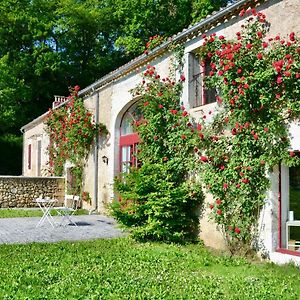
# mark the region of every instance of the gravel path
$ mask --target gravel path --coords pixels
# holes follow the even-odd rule
[[[66,240],[72,241],[81,240],[85,240],[103,238],[112,238],[126,235],[118,228],[114,219],[101,215],[82,215],[78,216],[73,216],[72,218],[78,226],[71,225],[61,226],[59,224],[61,217],[54,217],[55,222],[57,223],[53,229],[47,220],[38,228],[35,228],[40,219],[39,217],[19,218],[0,218],[0,244],[5,244],[39,242],[56,242]]]

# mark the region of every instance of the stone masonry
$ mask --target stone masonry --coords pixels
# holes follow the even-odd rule
[[[34,200],[41,195],[50,197],[54,197],[59,200],[63,200],[64,196],[64,178],[60,177],[35,177],[13,176],[0,176],[0,208],[31,207],[35,207],[37,206]]]

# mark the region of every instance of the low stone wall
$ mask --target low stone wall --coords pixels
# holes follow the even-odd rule
[[[41,195],[45,196],[54,197],[59,200],[63,200],[64,196],[65,185],[63,177],[35,177],[13,176],[0,176],[0,208],[27,207],[35,207],[37,206],[34,200]]]

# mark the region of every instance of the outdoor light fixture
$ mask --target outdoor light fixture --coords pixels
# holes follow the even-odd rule
[[[103,163],[108,164],[108,157],[106,156],[102,156],[102,159]]]

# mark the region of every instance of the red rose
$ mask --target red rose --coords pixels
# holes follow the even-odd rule
[[[145,103],[144,101],[144,106],[148,106],[149,104],[149,102],[147,100]]]
[[[293,32],[291,32],[289,36],[289,37],[291,41],[295,41],[295,33]]]
[[[228,187],[228,184],[226,183],[223,184],[223,188],[225,191]]]
[[[80,90],[80,86],[78,85],[77,84],[74,88],[74,91],[77,92]]]
[[[158,106],[161,110],[164,106],[162,104],[159,104]]]
[[[210,209],[213,209],[214,207],[213,203],[212,205],[211,203],[209,206]]]
[[[186,112],[185,110],[182,114],[183,117],[187,116],[188,114],[187,110]]]
[[[263,57],[261,53],[258,53],[257,56],[257,57],[260,61]]]
[[[217,205],[221,205],[221,201],[222,203],[221,199],[217,199],[216,202]]]
[[[205,156],[201,156],[200,159],[201,161],[206,162],[208,161],[208,158]]]
[[[222,211],[223,210],[219,209],[215,212],[219,215],[222,215]]]
[[[242,178],[242,182],[246,184],[248,184],[250,182],[248,178],[244,178],[243,180]]]
[[[294,157],[295,156],[295,152],[294,151],[290,151],[289,153],[290,157]]]
[[[218,104],[221,104],[222,102],[222,98],[220,96],[216,96],[216,100]]]
[[[240,234],[241,231],[237,226],[234,231],[236,232],[234,233]]]
[[[182,134],[184,135],[181,135],[181,139],[184,139],[182,140],[186,139],[186,135]]]

